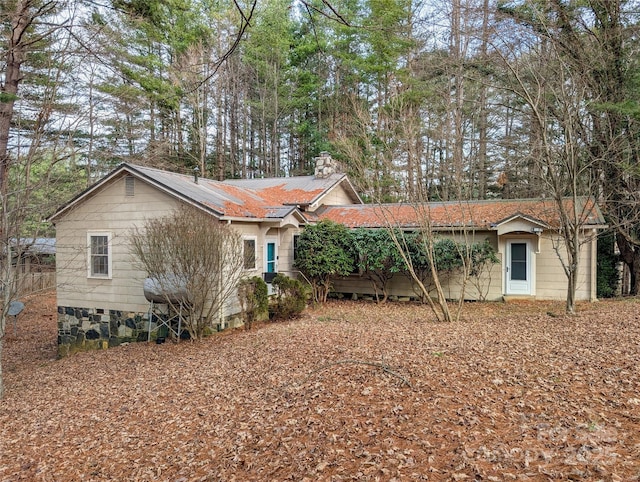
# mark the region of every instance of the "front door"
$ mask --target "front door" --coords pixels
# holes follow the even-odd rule
[[[507,245],[506,290],[506,294],[521,295],[531,295],[531,253],[529,240],[508,240]]]
[[[273,237],[267,237],[265,241],[265,250],[264,261],[265,259],[264,271],[267,273],[277,273],[277,238]]]

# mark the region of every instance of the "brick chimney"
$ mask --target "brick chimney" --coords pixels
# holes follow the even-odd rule
[[[333,174],[341,172],[341,169],[338,161],[334,160],[328,152],[322,151],[319,156],[314,159],[315,163],[315,177],[319,179],[323,179],[327,178]]]

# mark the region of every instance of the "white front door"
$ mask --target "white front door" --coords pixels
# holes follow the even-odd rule
[[[507,255],[506,278],[506,294],[519,295],[531,295],[531,250],[530,241],[519,239],[517,240],[508,240],[506,253]]]

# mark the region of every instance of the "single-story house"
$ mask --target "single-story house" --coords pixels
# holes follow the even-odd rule
[[[149,301],[142,289],[147,274],[138,269],[131,253],[129,237],[134,227],[142,227],[146,220],[168,214],[184,203],[208,213],[213,222],[228,223],[242,234],[244,251],[253,251],[253,265],[245,267],[247,276],[262,275],[268,282],[276,272],[296,276],[293,265],[295,238],[307,224],[328,218],[351,227],[381,227],[389,214],[402,229],[415,229],[415,210],[409,205],[365,205],[346,175],[339,173],[332,158],[324,153],[316,159],[316,173],[312,176],[217,181],[124,163],[58,209],[50,218],[57,231],[57,295],[60,355],[79,349],[105,347],[136,339],[145,340],[153,322]],[[433,230],[449,236],[465,233],[480,241],[488,238],[500,255],[501,265],[486,275],[487,292],[484,298],[494,300],[507,295],[527,296],[538,299],[563,299],[566,293],[566,279],[553,245],[556,214],[551,201],[531,200],[494,201],[429,204]],[[585,222],[581,277],[577,297],[582,300],[595,300],[596,272],[596,231],[605,224],[597,206],[591,203]],[[371,286],[363,280],[351,277],[336,281],[335,290],[347,293],[370,293]],[[397,279],[390,293],[405,296],[412,293],[408,281]],[[220,323],[222,328],[237,308],[230,305]],[[455,282],[447,288],[452,299],[456,296]]]
[[[380,228],[391,226],[405,230],[428,227],[435,236],[449,237],[466,244],[481,243],[487,240],[497,252],[500,264],[487,266],[474,283],[466,283],[463,296],[470,300],[496,300],[512,298],[523,298],[543,300],[564,300],[567,294],[567,280],[559,255],[567,256],[559,232],[558,207],[553,199],[526,199],[504,200],[490,200],[434,202],[417,206],[407,204],[325,206],[316,213],[318,219],[328,219],[351,228]],[[597,284],[597,233],[605,227],[604,217],[593,198],[577,199],[576,211],[580,217],[582,228],[582,242],[576,299],[595,301]],[[372,284],[360,275],[335,280],[334,287],[335,292],[374,294]],[[410,277],[398,274],[391,279],[389,294],[399,296],[416,295]],[[461,293],[460,278],[443,276],[440,282],[448,299],[460,299]],[[572,199],[565,199],[565,208],[571,213],[574,208]]]

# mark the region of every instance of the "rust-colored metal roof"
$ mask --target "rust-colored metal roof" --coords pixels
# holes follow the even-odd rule
[[[553,227],[559,226],[559,209],[555,201],[548,199],[527,199],[523,200],[494,200],[439,202],[420,204],[381,204],[338,206],[326,206],[317,213],[317,220],[328,219],[352,228],[365,227],[372,228],[390,226],[405,228],[414,228],[428,224],[436,229],[464,228],[483,229],[492,229],[505,222],[518,217],[527,219],[542,226]],[[601,226],[605,224],[601,211],[592,198],[579,198],[576,205],[582,225]],[[564,199],[565,206],[569,213],[573,213],[573,200]]]
[[[219,181],[201,178],[196,183],[193,176],[124,163],[102,179],[81,193],[59,209],[49,219],[54,220],[78,203],[89,197],[104,185],[124,175],[131,174],[150,183],[169,194],[204,208],[219,218],[269,219],[282,219],[301,207],[322,203],[322,198],[338,185],[342,185],[355,204],[342,206],[322,206],[318,212],[302,212],[309,223],[329,219],[350,227],[380,227],[391,225],[408,228],[424,225],[423,220],[428,220],[435,229],[444,229],[458,227],[491,229],[515,217],[521,217],[544,226],[554,227],[559,225],[559,211],[556,203],[549,199],[461,201],[422,204],[418,205],[400,204],[364,205],[344,174],[335,174],[325,178],[317,178],[313,176]],[[592,198],[578,198],[577,208],[583,225],[603,226],[605,222],[601,212]],[[568,211],[573,212],[573,201],[567,198],[565,204]]]
[[[268,219],[283,219],[301,206],[307,206],[318,201],[335,187],[342,184],[356,202],[361,202],[345,175],[337,174],[322,179],[311,176],[241,180],[216,181],[200,177],[195,183],[194,176],[176,173],[153,168],[123,163],[102,179],[78,195],[59,209],[49,219],[54,220],[80,201],[89,197],[104,185],[121,176],[131,174],[150,183],[169,194],[205,208],[216,216],[223,218]]]
[[[288,205],[307,206],[316,202],[331,189],[341,183],[345,183],[346,190],[357,204],[361,202],[344,174],[333,174],[325,178],[317,178],[313,176],[301,176],[282,178],[265,178],[234,180],[224,180],[223,184],[254,192],[259,192],[260,197],[273,205]]]

